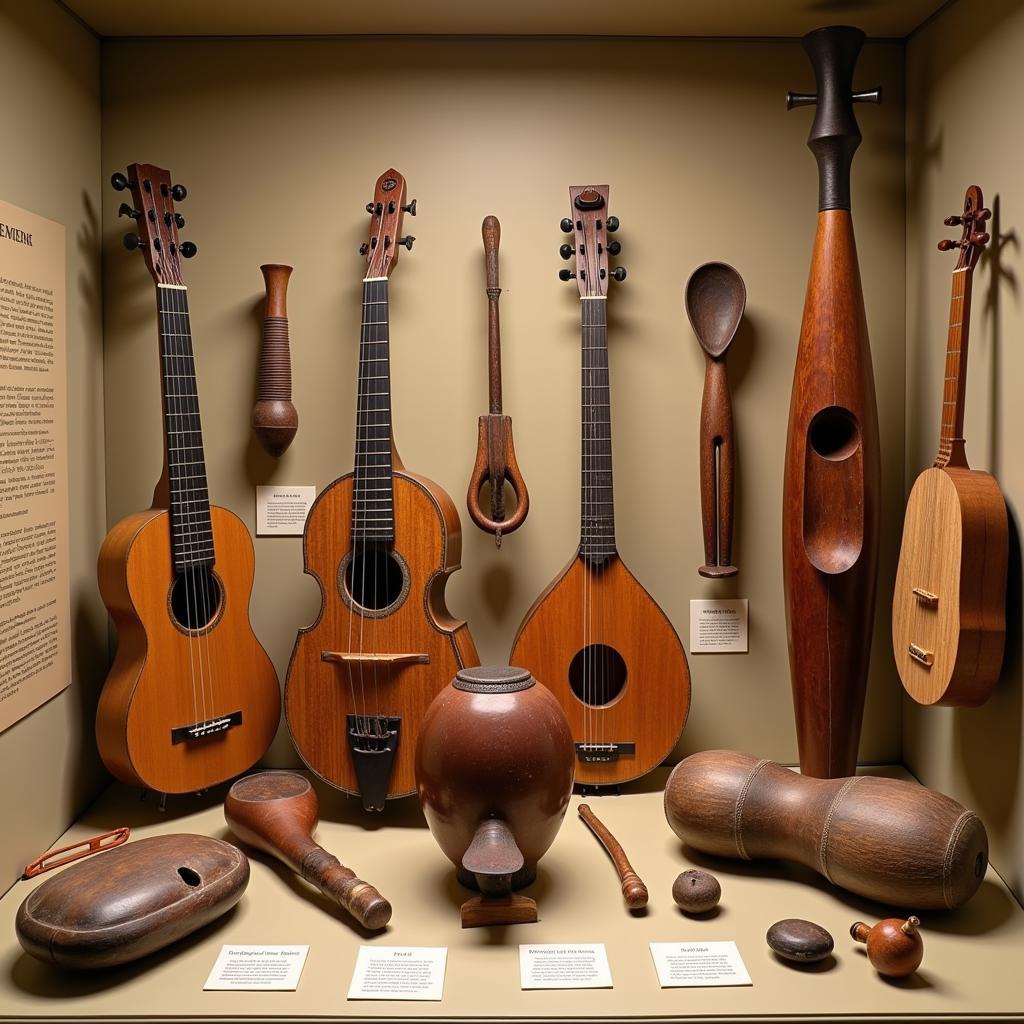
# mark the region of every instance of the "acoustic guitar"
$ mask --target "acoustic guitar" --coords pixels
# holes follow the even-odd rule
[[[354,472],[335,480],[320,495],[309,513],[304,534],[304,566],[322,589],[322,606],[315,623],[299,631],[285,682],[285,716],[296,748],[308,767],[333,786],[361,798],[366,810],[382,810],[386,800],[415,793],[414,757],[419,727],[429,704],[461,668],[479,663],[467,625],[451,616],[445,605],[445,581],[460,566],[461,528],[455,504],[437,484],[405,470],[393,443],[390,388],[389,281],[402,246],[411,249],[415,238],[401,235],[404,213],[415,214],[415,201],[407,203],[405,179],[392,168],[378,178],[373,199],[367,206],[371,221],[368,239],[360,250],[366,255],[358,377]]]
[[[1008,551],[1008,519],[1004,497],[993,475],[968,468],[963,435],[967,360],[973,271],[990,237],[982,228],[989,217],[979,186],[968,187],[962,214],[946,218],[945,225],[963,227],[960,240],[942,240],[938,250],[958,253],[953,275],[938,454],[932,466],[918,476],[908,502],[893,602],[892,634],[894,656],[904,688],[919,703],[978,707],[987,700],[999,677],[1005,642],[1005,603]]]
[[[608,351],[607,299],[609,280],[623,281],[625,268],[609,269],[609,255],[618,255],[620,244],[607,238],[620,226],[616,217],[607,215],[609,186],[573,186],[570,190],[571,216],[561,222],[562,231],[574,237],[559,250],[565,259],[575,258],[576,272],[562,268],[561,280],[577,279],[580,297],[582,349],[582,456],[580,545],[567,566],[539,597],[520,626],[510,657],[511,663],[527,668],[555,694],[570,722],[577,757],[576,780],[583,788],[613,786],[641,776],[658,765],[672,750],[686,722],[690,700],[690,677],[684,649],[668,618],[628,570],[618,554],[615,540]]]
[[[186,286],[182,282],[180,258],[196,254],[192,242],[179,242],[178,231],[185,222],[174,206],[187,195],[184,186],[172,184],[168,170],[146,164],[134,164],[111,179],[116,190],[130,190],[132,205],[121,203],[120,213],[136,220],[137,231],[124,236],[127,248],[141,252],[156,285],[165,465],[150,509],[124,518],[110,531],[101,548],[98,565],[100,592],[118,630],[117,652],[98,704],[96,731],[99,752],[110,771],[122,781],[166,793],[197,791],[237,776],[252,766],[268,749],[280,720],[280,687],[273,665],[250,627],[249,605],[254,575],[254,548],[247,528],[231,511],[211,504],[208,490]]]

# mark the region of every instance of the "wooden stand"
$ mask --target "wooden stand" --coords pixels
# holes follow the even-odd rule
[[[534,923],[538,921],[537,905],[535,899],[515,894],[510,894],[503,897],[488,897],[481,895],[475,896],[463,903],[460,909],[462,927],[466,928],[495,925],[510,925],[528,923]]]

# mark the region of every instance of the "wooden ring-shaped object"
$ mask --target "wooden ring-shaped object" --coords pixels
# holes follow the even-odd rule
[[[479,417],[477,455],[467,493],[467,507],[473,521],[482,530],[499,538],[518,529],[526,519],[529,509],[529,497],[525,482],[517,464],[512,438],[511,419],[508,415],[491,414]],[[499,521],[487,514],[480,505],[480,495],[484,486],[489,482],[492,487],[503,486],[506,481],[510,484],[516,499],[516,507],[512,515]]]

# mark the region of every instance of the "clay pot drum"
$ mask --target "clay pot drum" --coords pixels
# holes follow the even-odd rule
[[[553,842],[565,813],[573,786],[575,754],[567,718],[553,695],[526,670],[503,666],[464,668],[428,708],[421,727],[415,762],[417,789],[430,831],[444,853],[458,868],[460,882],[494,897],[529,884],[535,878],[537,862]]]

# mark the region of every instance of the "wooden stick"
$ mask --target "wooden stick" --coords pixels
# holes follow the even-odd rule
[[[598,819],[589,806],[584,803],[579,806],[579,816],[598,838],[612,859],[621,882],[622,893],[626,904],[631,910],[645,907],[648,902],[648,891],[646,886],[633,869],[621,845],[602,822]]]

